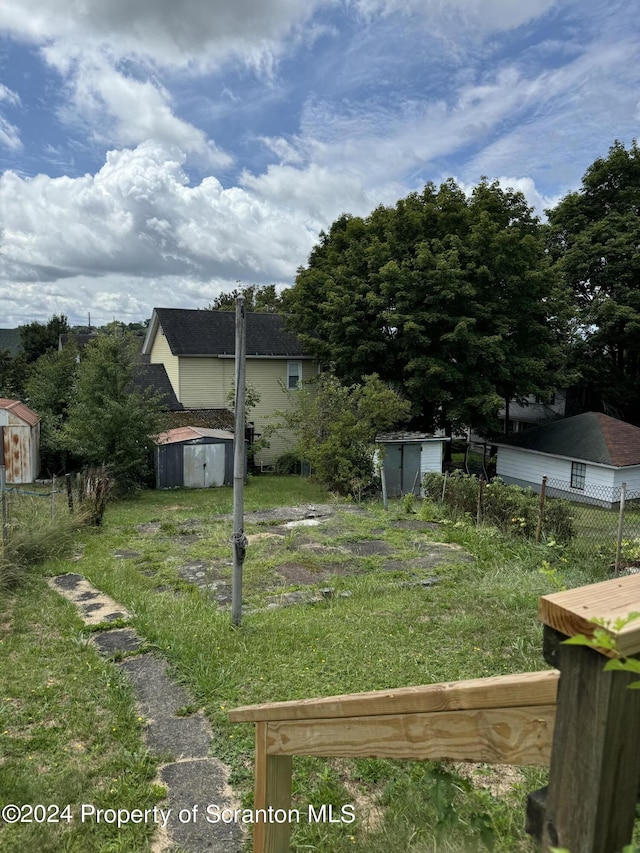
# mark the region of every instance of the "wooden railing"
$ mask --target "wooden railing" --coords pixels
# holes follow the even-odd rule
[[[603,671],[603,658],[589,648],[561,645],[559,641],[577,633],[593,633],[592,615],[610,619],[640,609],[640,576],[631,576],[541,598],[540,613],[545,623],[545,657],[563,673],[554,670],[313,699],[265,704],[234,709],[229,715],[230,721],[256,723],[256,744],[254,808],[259,819],[254,825],[253,853],[290,853],[290,824],[269,819],[278,809],[287,813],[291,806],[292,755],[431,760],[451,759],[503,764],[550,765],[550,787],[531,795],[528,808],[528,830],[539,838],[546,851],[552,846],[568,847],[574,853],[616,853],[630,837],[640,774],[640,752],[636,735],[640,734],[640,691],[625,690],[631,676]],[[626,626],[616,637],[627,655],[640,652],[640,622]],[[628,738],[634,749],[624,748]]]

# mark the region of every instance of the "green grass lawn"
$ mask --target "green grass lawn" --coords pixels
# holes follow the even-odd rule
[[[169,660],[176,677],[186,684],[211,721],[215,735],[214,752],[232,767],[234,785],[246,804],[250,803],[253,777],[253,731],[250,725],[231,726],[226,712],[238,705],[452,680],[543,668],[537,597],[552,590],[552,579],[539,571],[546,560],[567,587],[604,579],[606,570],[569,557],[558,549],[503,537],[491,528],[474,529],[464,522],[442,524],[438,530],[406,528],[402,523],[412,519],[394,502],[387,513],[375,502],[361,516],[338,510],[327,528],[301,529],[279,537],[259,536],[248,548],[244,578],[245,613],[241,628],[231,627],[230,612],[183,578],[179,566],[193,559],[217,564],[221,583],[230,579],[230,521],[216,518],[232,509],[232,491],[228,489],[149,491],[108,508],[102,529],[78,533],[78,561],[59,559],[45,564],[0,604],[0,798],[4,802],[95,802],[131,809],[158,802],[162,792],[152,785],[154,763],[143,749],[140,726],[128,689],[114,664],[102,660],[88,643],[74,609],[47,588],[44,575],[76,570],[130,611],[134,629]],[[297,851],[384,853],[471,850],[490,835],[497,851],[535,850],[523,831],[526,792],[543,784],[543,771],[505,772],[479,768],[473,784],[455,767],[413,762],[294,759],[294,805],[355,803],[357,820],[352,826],[294,826],[293,845]],[[123,831],[74,824],[20,827],[0,825],[0,850],[100,851],[149,849],[146,830]],[[333,500],[322,488],[301,477],[252,477],[245,492],[245,510]],[[319,603],[276,608],[266,606],[274,595],[312,587],[286,580],[282,568],[293,565],[318,576],[317,588],[331,586],[337,594]],[[427,568],[415,568],[431,540],[457,544],[474,557]],[[379,554],[356,556],[344,552],[345,544],[369,540],[383,542],[396,568],[389,569]],[[247,524],[247,534],[268,533],[270,526]],[[113,556],[121,548],[139,555],[127,560]],[[429,588],[418,585],[427,576],[439,581]]]

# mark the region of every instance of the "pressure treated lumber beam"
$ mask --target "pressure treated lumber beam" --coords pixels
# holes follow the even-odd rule
[[[640,574],[636,574],[544,596],[539,600],[539,617],[544,624],[569,637],[581,634],[592,636],[597,625],[591,621],[593,617],[611,622],[619,618],[625,618],[634,612],[640,611]],[[618,631],[608,626],[609,633],[616,638],[620,653],[624,656],[631,656],[640,653],[640,619],[635,619]]]
[[[244,722],[323,719],[468,710],[546,706],[556,703],[558,671],[550,670],[420,686],[318,698],[239,707],[228,713],[231,722]]]
[[[267,723],[266,748],[267,755],[293,755],[357,757],[374,757],[390,759],[441,760],[446,759],[516,765],[549,765],[555,715],[555,705],[407,714],[325,719],[276,721]]]

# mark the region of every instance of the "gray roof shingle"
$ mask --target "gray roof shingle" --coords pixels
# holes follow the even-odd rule
[[[640,465],[640,428],[601,413],[588,412],[523,431],[514,435],[495,442],[498,446],[502,445],[516,447],[553,455],[618,467],[633,465]]]
[[[155,308],[158,319],[173,355],[184,356],[233,355],[235,350],[235,312],[164,308]],[[263,356],[302,357],[304,353],[298,339],[286,330],[282,316],[274,314],[246,312],[246,355]]]

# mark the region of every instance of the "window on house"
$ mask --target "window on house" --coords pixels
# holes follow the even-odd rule
[[[583,490],[585,489],[586,470],[586,464],[576,462],[572,462],[571,473],[571,488]]]
[[[302,363],[299,361],[289,361],[287,364],[287,387],[289,390],[298,388],[302,380]]]

